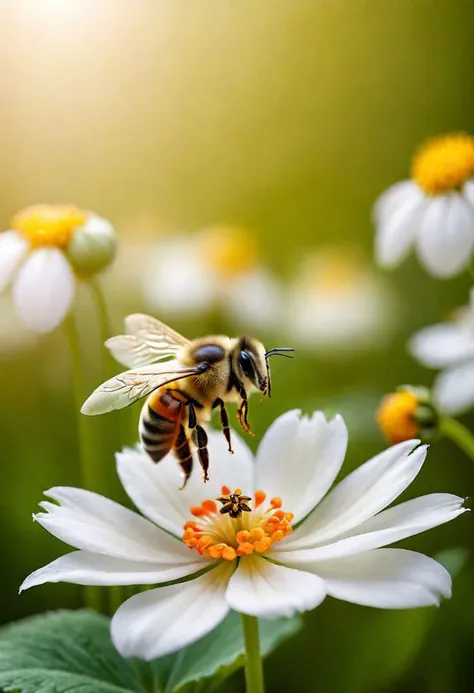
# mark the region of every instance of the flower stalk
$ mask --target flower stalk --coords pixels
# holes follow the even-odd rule
[[[470,459],[474,461],[474,436],[464,425],[454,418],[443,416],[440,422],[440,430],[441,434],[453,441]]]
[[[245,669],[246,693],[264,693],[264,684],[262,660],[260,648],[259,631],[258,618],[254,616],[250,616],[245,614],[241,614],[245,649]]]
[[[102,346],[111,335],[111,323],[107,307],[107,303],[101,285],[96,277],[92,277],[89,281],[89,284],[97,314],[100,340]],[[112,615],[118,608],[124,600],[124,592],[123,587],[119,586],[110,587],[109,594],[109,611]],[[112,360],[107,350],[103,348],[102,367],[102,380],[106,380],[111,377],[113,373],[112,366]],[[107,492],[112,498],[115,494],[116,489],[113,478],[111,483],[107,483]],[[109,454],[107,440],[104,439],[103,452],[104,460],[108,460]],[[100,481],[111,479],[111,475],[104,475]],[[105,434],[111,429],[106,425],[102,427]]]
[[[77,425],[77,439],[81,481],[82,485],[86,488],[94,488],[96,479],[94,457],[93,450],[84,418],[79,414],[84,398],[84,383],[80,343],[78,330],[73,315],[69,314],[64,323],[71,359],[71,367],[73,383],[75,416]],[[101,610],[101,599],[99,590],[85,585],[84,590],[85,605],[96,610]]]

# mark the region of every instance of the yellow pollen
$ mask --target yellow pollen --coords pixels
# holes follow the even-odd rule
[[[457,190],[470,178],[474,176],[474,139],[465,133],[454,133],[437,137],[429,140],[423,144],[415,155],[412,165],[412,177],[425,192],[431,195],[442,194],[452,190]]]
[[[376,412],[376,420],[385,438],[392,443],[397,443],[414,438],[420,433],[420,428],[415,418],[415,415],[419,405],[418,399],[412,392],[401,392],[391,393],[383,398]]]
[[[218,226],[201,232],[199,237],[202,256],[203,260],[208,266],[219,274],[222,280],[230,280],[242,275],[254,268],[258,261],[258,245],[255,235],[243,228],[231,226]]]
[[[39,205],[26,208],[15,215],[11,223],[11,228],[16,230],[27,238],[32,248],[47,247],[56,247],[64,250],[68,245],[75,230],[84,224],[87,218],[88,214],[71,205]]]
[[[192,506],[189,511],[197,519],[185,522],[182,540],[189,548],[197,550],[201,555],[214,559],[230,561],[250,555],[255,552],[261,554],[267,552],[275,542],[280,542],[291,533],[293,514],[282,509],[283,501],[279,498],[274,498],[264,507],[266,495],[262,490],[255,493],[254,509],[250,508],[251,498],[243,495],[242,489],[235,489],[234,493],[244,499],[250,511],[234,515],[228,512],[217,511],[216,503],[212,500],[204,500],[200,506]],[[230,496],[230,491],[227,486],[222,486],[223,495]]]

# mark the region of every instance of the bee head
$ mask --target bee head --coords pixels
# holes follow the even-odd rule
[[[271,383],[269,361],[270,356],[275,355],[280,355],[292,358],[289,354],[282,352],[290,352],[294,349],[286,348],[276,348],[266,352],[264,346],[258,341],[250,337],[241,337],[238,341],[236,346],[234,360],[234,367],[239,377],[245,384],[250,382],[253,387],[260,391],[265,395],[271,396]]]

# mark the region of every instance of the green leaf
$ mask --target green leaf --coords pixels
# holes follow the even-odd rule
[[[5,627],[0,630],[0,687],[6,691],[18,690],[22,693],[74,693],[77,689],[83,693],[115,693],[134,692],[138,690],[136,675],[131,664],[122,658],[112,645],[109,634],[109,619],[96,613],[84,610],[80,611],[61,611],[33,617]]]
[[[18,691],[22,693],[116,693],[131,693],[153,691],[164,693],[197,693],[202,690],[212,691],[230,674],[244,664],[244,648],[239,614],[231,613],[220,626],[199,641],[175,654],[147,663],[123,659],[115,649],[109,635],[109,618],[90,611],[61,611],[33,617],[0,629],[0,688],[4,691]],[[300,628],[301,619],[293,618],[260,623],[262,651],[265,656],[282,641],[292,635]]]
[[[191,645],[177,655],[173,655],[173,660],[164,689],[164,693],[177,693],[183,691],[188,683],[195,682],[201,683],[198,689],[194,687],[192,691],[204,689],[209,691],[215,688],[228,676],[244,664],[244,645],[242,636],[240,615],[232,611],[223,623],[201,640]],[[293,618],[259,622],[262,654],[266,656],[285,639],[290,637],[301,628],[301,618]],[[212,678],[212,689],[209,683]]]

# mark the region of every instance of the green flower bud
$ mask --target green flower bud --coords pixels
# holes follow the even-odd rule
[[[115,230],[107,220],[96,216],[90,216],[82,226],[76,228],[67,248],[67,254],[72,265],[79,274],[92,275],[101,271],[111,264],[115,256],[117,243]]]

